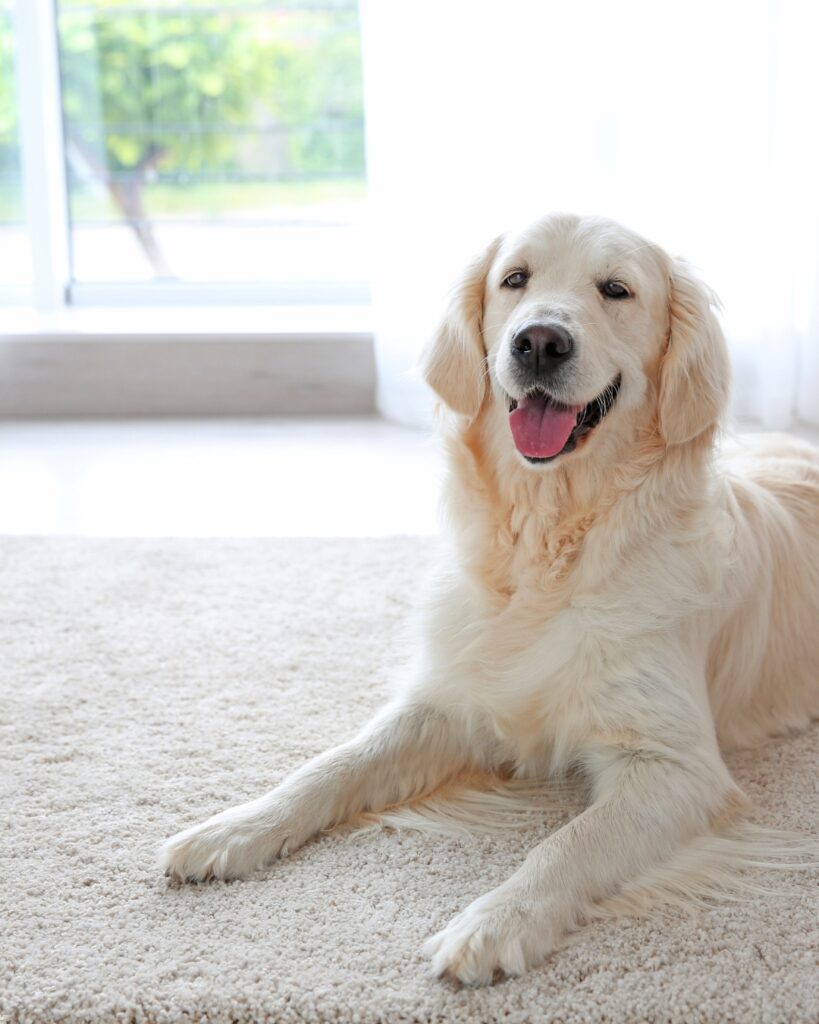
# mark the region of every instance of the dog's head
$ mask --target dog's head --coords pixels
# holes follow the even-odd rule
[[[729,373],[726,345],[713,310],[715,298],[682,261],[671,259],[659,248],[611,221],[559,215],[544,219],[521,233],[495,240],[467,270],[453,292],[451,304],[424,360],[425,379],[449,408],[471,420],[490,402],[494,413],[508,420],[506,438],[524,464],[538,468],[592,454],[597,439],[639,413],[654,424],[666,445],[681,445],[714,428],[727,404]]]

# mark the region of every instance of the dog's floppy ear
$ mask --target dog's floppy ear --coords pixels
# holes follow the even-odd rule
[[[728,404],[730,384],[730,365],[726,342],[714,311],[718,303],[716,295],[696,277],[684,261],[676,259],[671,263],[670,300],[670,330],[667,349],[660,367],[659,396],[659,425],[661,433],[667,444],[681,444],[691,440],[718,423]]]
[[[421,366],[424,379],[450,409],[474,419],[480,409],[486,389],[486,354],[482,333],[483,306],[486,277],[500,243],[499,237],[481,254],[472,261],[452,290],[448,307],[442,321],[422,357]]]

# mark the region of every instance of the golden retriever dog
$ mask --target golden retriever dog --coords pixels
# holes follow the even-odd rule
[[[458,282],[443,321],[426,355],[424,375],[444,404],[449,470],[445,499],[454,542],[451,564],[441,573],[427,607],[416,662],[397,696],[357,737],[314,759],[260,799],[225,811],[167,841],[160,856],[166,873],[179,880],[239,878],[337,823],[413,801],[470,772],[544,779],[579,772],[589,798],[586,810],[531,849],[510,878],[464,910],[425,945],[435,974],[472,985],[523,972],[548,956],[606,900],[638,891],[675,866],[682,874],[743,815],[746,801],[723,761],[723,751],[803,728],[819,713],[819,451],[781,434],[741,439],[730,456],[717,443],[729,396],[729,353],[714,311],[715,298],[684,263],[619,225],[604,219],[557,215],[492,242]]]

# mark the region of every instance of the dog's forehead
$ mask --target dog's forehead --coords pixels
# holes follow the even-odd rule
[[[666,257],[658,247],[616,222],[601,218],[583,218],[565,215],[552,215],[506,236],[498,253],[497,262],[503,266],[513,263],[525,264],[531,272],[572,267],[597,272],[615,269],[622,271],[631,269],[647,273],[662,269]]]

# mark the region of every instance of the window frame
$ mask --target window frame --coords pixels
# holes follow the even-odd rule
[[[31,301],[35,310],[46,312],[63,308],[67,302],[70,276],[69,225],[63,146],[63,130],[60,100],[55,8],[51,0],[14,0],[12,12],[15,41],[15,66],[24,213],[31,249]]]

